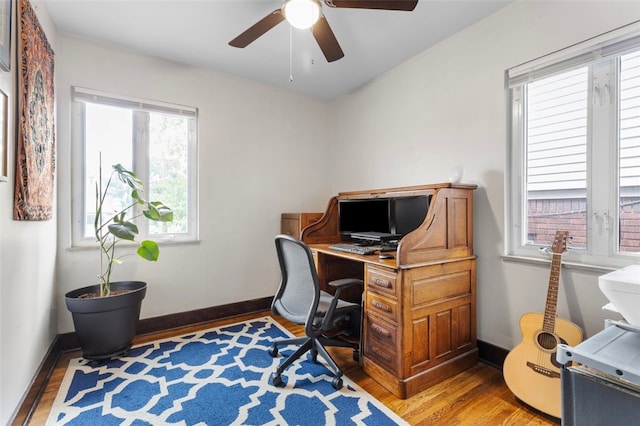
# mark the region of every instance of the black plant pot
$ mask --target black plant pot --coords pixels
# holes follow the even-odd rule
[[[147,283],[138,281],[111,282],[111,291],[126,290],[128,292],[107,297],[97,298],[77,298],[86,293],[99,292],[99,286],[95,285],[81,288],[66,293],[65,297],[67,308],[72,314],[77,339],[82,350],[84,358],[95,360],[127,355],[135,335],[140,313],[141,304],[146,294]]]

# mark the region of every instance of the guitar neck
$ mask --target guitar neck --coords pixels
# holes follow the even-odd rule
[[[546,332],[553,333],[555,329],[555,325],[557,306],[557,302],[559,285],[559,281],[562,253],[553,253],[552,263],[551,266],[544,316],[542,329]]]

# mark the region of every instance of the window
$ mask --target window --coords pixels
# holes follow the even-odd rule
[[[111,174],[112,166],[119,163],[136,173],[147,186],[144,190],[146,199],[162,201],[174,211],[174,221],[169,223],[142,221],[138,224],[141,237],[151,236],[155,239],[181,241],[196,240],[196,194],[197,110],[193,108],[157,102],[140,101],[76,87],[73,90],[73,137],[79,141],[73,145],[81,148],[82,152],[76,154],[82,169],[75,172],[81,179],[74,179],[74,193],[83,193],[82,203],[74,204],[74,245],[83,245],[95,240],[93,233],[93,223],[95,216],[95,187],[102,167],[103,185]],[[111,182],[112,194],[110,202],[114,211],[130,198],[127,190],[117,179]]]
[[[508,254],[537,257],[540,250],[551,245],[556,230],[568,230],[571,238],[568,244],[572,262],[617,267],[640,261],[640,35],[609,35],[607,41],[595,40],[518,67],[508,71],[509,97],[511,112],[511,139],[508,170]]]

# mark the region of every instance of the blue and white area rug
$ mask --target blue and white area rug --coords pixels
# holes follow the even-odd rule
[[[406,423],[369,394],[344,376],[344,387],[338,392],[331,385],[332,375],[323,363],[314,364],[307,356],[289,366],[282,376],[286,386],[282,388],[272,386],[268,380],[284,357],[293,352],[293,347],[282,348],[280,357],[272,358],[267,350],[273,340],[292,336],[289,332],[268,316],[248,321],[154,342],[133,348],[127,357],[111,360],[90,362],[81,358],[71,360],[48,419],[47,425],[200,425],[393,425]]]

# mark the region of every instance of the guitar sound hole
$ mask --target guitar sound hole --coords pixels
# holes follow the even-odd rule
[[[551,350],[555,349],[557,345],[557,341],[554,335],[550,333],[544,332],[543,332],[538,335],[537,340],[539,345],[543,348],[547,350]]]

